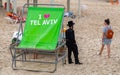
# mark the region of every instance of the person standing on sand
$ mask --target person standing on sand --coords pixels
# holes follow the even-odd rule
[[[99,55],[101,55],[103,51],[105,44],[107,46],[108,54],[108,58],[110,58],[110,50],[111,52],[110,47],[112,40],[112,38],[110,39],[107,38],[107,33],[109,29],[113,30],[112,29],[110,25],[110,20],[109,19],[105,19],[104,22],[103,34],[102,39],[102,45]],[[112,35],[113,35],[113,34],[112,33]]]
[[[73,63],[72,60],[71,56],[72,52],[73,52],[75,60],[75,64],[83,64],[79,62],[78,53],[78,48],[76,43],[75,38],[73,27],[74,24],[76,24],[72,22],[74,21],[69,21],[68,23],[69,29],[67,29],[65,35],[66,33],[66,44],[68,48],[68,63],[71,64]]]

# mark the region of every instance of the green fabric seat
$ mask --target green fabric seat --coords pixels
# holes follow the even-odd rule
[[[24,28],[23,35],[22,39],[18,47],[19,48],[25,48],[40,49],[50,51],[55,50],[56,47],[58,42],[59,37],[62,24],[62,21],[64,13],[64,8],[57,8],[53,7],[55,8],[51,7],[50,8],[46,7],[29,7],[28,9],[28,13],[25,26]]]

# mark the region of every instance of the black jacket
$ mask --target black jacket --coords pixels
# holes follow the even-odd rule
[[[76,43],[75,38],[74,30],[69,28],[69,29],[66,30],[66,43],[71,44],[75,44]]]

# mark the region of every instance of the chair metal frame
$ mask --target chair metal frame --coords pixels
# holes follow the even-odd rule
[[[43,50],[26,48],[27,49],[22,48],[22,50],[21,48],[17,48],[17,46],[16,45],[12,46],[14,45],[10,45],[10,52],[12,56],[12,68],[15,70],[26,70],[30,71],[45,72],[51,72],[52,73],[56,71],[57,69],[57,65],[60,60],[62,60],[62,64],[64,65],[64,62],[67,55],[67,51],[65,50],[63,51],[61,55],[59,55],[59,49],[62,47],[66,48],[65,47],[65,42],[64,40],[63,42],[64,38],[62,38],[63,40],[62,41],[58,43],[58,45],[56,49],[52,51]],[[53,70],[40,70],[26,69],[18,67],[17,66],[17,61],[26,62],[32,62],[41,63],[50,64],[54,64],[54,66],[55,66]],[[36,52],[34,53],[44,54],[48,54],[56,56],[55,57],[55,61],[53,62],[39,61],[41,60],[37,61],[39,60],[33,60],[35,59],[31,60],[27,59],[27,52],[33,53]],[[63,5],[55,4],[25,4],[23,7],[22,13],[22,17],[24,13],[24,8],[25,8],[31,5],[36,6],[40,5],[45,6],[54,6],[63,7],[64,9],[64,6]],[[20,25],[18,29],[18,33],[21,31],[23,34],[23,27],[22,22],[21,20]],[[61,29],[63,29],[62,22],[61,24]],[[17,55],[17,50],[20,50],[20,51]],[[23,59],[18,59],[20,57]],[[17,39],[19,36],[18,34],[18,36]],[[17,41],[16,42],[17,44]]]

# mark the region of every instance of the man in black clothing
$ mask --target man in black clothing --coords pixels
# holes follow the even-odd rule
[[[68,23],[69,29],[66,30],[66,44],[68,48],[68,63],[71,64],[73,63],[72,60],[71,56],[72,52],[73,52],[75,60],[75,64],[83,64],[79,62],[78,53],[78,48],[76,43],[75,38],[73,27],[74,24],[76,24],[72,22],[74,21],[69,21]]]

